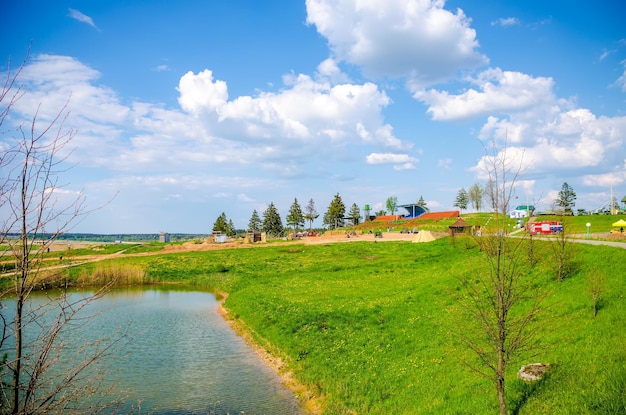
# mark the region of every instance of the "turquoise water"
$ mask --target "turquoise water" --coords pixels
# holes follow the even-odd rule
[[[81,328],[86,336],[92,338],[107,338],[120,329],[127,329],[130,335],[114,358],[105,360],[103,371],[116,374],[115,389],[124,392],[127,404],[118,412],[162,415],[171,414],[299,414],[304,413],[292,393],[282,385],[278,376],[268,368],[247,344],[235,334],[217,313],[218,302],[211,293],[187,291],[123,290],[110,293],[89,306],[88,313],[98,315]],[[44,300],[34,297],[35,302]]]

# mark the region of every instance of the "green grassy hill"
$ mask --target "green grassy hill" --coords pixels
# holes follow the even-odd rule
[[[472,264],[480,263],[482,252],[459,237],[453,245],[448,237],[424,245],[405,242],[361,242],[320,245],[287,244],[283,246],[163,255],[119,260],[118,266],[141,267],[153,282],[183,282],[230,293],[225,305],[232,316],[245,324],[257,342],[286,362],[288,369],[319,399],[322,414],[480,414],[497,412],[495,393],[489,381],[477,375],[462,363],[473,356],[449,334],[465,324],[456,313],[460,293],[458,277],[472,273]],[[561,283],[557,283],[550,266],[550,244],[542,241],[534,246],[541,260],[530,274],[537,286],[550,292],[539,322],[545,324],[540,334],[546,348],[538,349],[537,356],[519,359],[509,366],[507,385],[510,411],[517,414],[625,413],[626,407],[626,324],[626,307],[624,273],[626,249],[576,245],[573,274]],[[534,387],[516,379],[516,372],[523,363],[548,362],[554,368],[548,377]],[[593,275],[604,275],[598,316],[593,318],[589,278]],[[101,265],[90,264],[88,269],[74,269],[75,275],[92,272]]]

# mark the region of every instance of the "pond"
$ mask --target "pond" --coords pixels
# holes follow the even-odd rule
[[[204,292],[149,289],[113,291],[89,306],[91,313],[100,313],[85,328],[91,337],[107,337],[121,328],[129,328],[130,339],[116,357],[105,362],[106,370],[116,374],[116,389],[127,391],[127,406],[120,412],[162,415],[185,414],[304,414],[295,397],[282,383],[280,379],[230,327],[217,313],[218,303],[213,294]],[[33,295],[34,302],[43,300]]]

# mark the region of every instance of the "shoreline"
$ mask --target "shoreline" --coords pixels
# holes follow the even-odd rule
[[[249,327],[242,321],[231,318],[228,309],[224,307],[223,303],[228,297],[228,293],[222,292],[217,293],[221,297],[218,302],[217,312],[223,319],[235,332],[240,337],[246,342],[265,364],[268,367],[278,375],[282,382],[295,396],[306,414],[317,415],[322,415],[322,408],[323,398],[315,395],[303,384],[296,379],[292,372],[287,369],[287,363],[283,361],[280,357],[272,353],[265,347],[255,340]]]

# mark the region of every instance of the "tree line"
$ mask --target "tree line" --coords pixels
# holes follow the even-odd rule
[[[284,225],[280,213],[272,201],[261,215],[254,209],[248,223],[247,229],[250,231],[261,231],[273,236],[284,236],[285,232],[289,229],[296,232],[304,229],[306,221],[311,232],[313,223],[320,215],[317,210],[314,199],[311,198],[306,206],[303,208],[295,197],[286,217],[286,226]],[[344,226],[346,218],[352,220],[354,224],[358,224],[361,216],[360,210],[357,204],[353,203],[350,210],[346,216],[346,208],[338,192],[334,197],[323,217],[324,223],[329,229],[333,229]],[[226,215],[223,211],[215,222],[212,228],[213,232],[221,232],[233,237],[236,233],[236,230],[231,220],[227,219]]]
[[[285,232],[289,230],[297,232],[305,229],[306,222],[308,222],[308,230],[311,231],[313,223],[320,215],[316,208],[314,199],[311,198],[303,209],[295,197],[286,216],[285,226],[274,203],[272,201],[262,214],[254,209],[247,225],[247,231],[261,231],[273,236],[284,236]],[[353,203],[348,211],[339,193],[336,193],[323,216],[323,226],[331,230],[344,227],[349,222],[353,225],[358,225],[362,219],[369,220],[369,212],[367,211],[362,215],[361,210],[357,204]],[[212,231],[221,233],[231,236],[235,236],[237,231],[232,221],[227,218],[226,213],[222,212],[213,224]],[[386,209],[375,212],[374,216],[385,216],[388,210],[393,216],[397,210],[397,196],[390,196],[386,202]],[[426,203],[421,195],[417,203],[420,206],[426,207]]]
[[[483,187],[478,183],[473,184],[467,191],[463,186],[458,192],[453,206],[465,211],[470,205],[475,211],[480,211],[483,206],[485,198],[495,211],[505,214],[509,211],[509,207],[510,200],[506,200],[506,204],[499,201],[495,181],[491,178]],[[575,204],[576,194],[571,186],[566,182],[564,182],[561,189],[558,194],[557,198],[552,202],[552,206],[559,208],[559,211],[567,215],[572,215]]]

